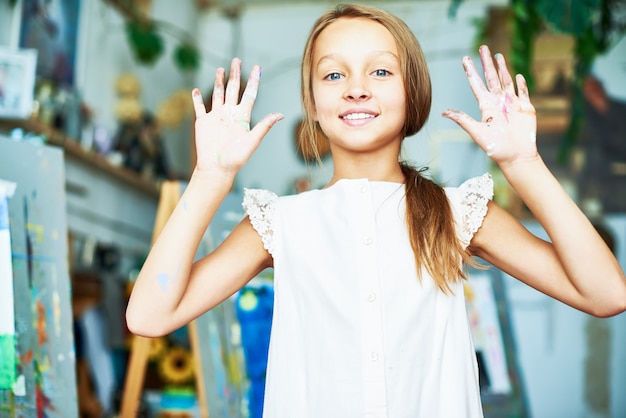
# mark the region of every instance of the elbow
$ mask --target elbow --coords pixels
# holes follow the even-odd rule
[[[626,286],[621,292],[617,292],[605,301],[595,304],[594,309],[589,313],[594,316],[601,318],[607,318],[615,316],[624,312],[626,312]]]
[[[158,325],[160,321],[150,318],[146,315],[142,315],[128,307],[125,314],[126,324],[129,331],[131,333],[138,336],[150,338],[155,338],[167,335],[164,329],[160,329]]]
[[[622,300],[617,303],[610,304],[606,304],[605,306],[600,307],[593,312],[591,312],[592,315],[601,318],[607,318],[615,316],[622,313],[626,311],[626,301]]]

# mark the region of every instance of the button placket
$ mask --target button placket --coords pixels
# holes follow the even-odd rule
[[[385,409],[386,399],[383,340],[381,307],[378,301],[380,291],[378,274],[379,268],[374,204],[372,195],[371,184],[365,183],[357,186],[352,195],[360,209],[356,215],[357,229],[361,245],[358,250],[360,254],[359,277],[359,288],[360,300],[362,367],[364,379],[364,404],[367,410],[380,408]]]

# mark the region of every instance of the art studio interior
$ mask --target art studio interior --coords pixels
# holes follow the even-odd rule
[[[320,137],[315,153],[300,144],[303,113],[301,94],[302,52],[316,18],[340,2],[323,0],[0,0],[0,417],[98,418],[161,417],[262,418],[275,291],[273,268],[266,268],[217,306],[166,336],[136,336],[127,328],[125,307],[150,249],[183,195],[196,163],[192,88],[199,88],[208,107],[218,67],[229,68],[233,56],[242,59],[242,78],[247,78],[255,64],[262,66],[262,79],[250,121],[252,126],[273,111],[283,113],[239,173],[199,243],[197,259],[214,251],[245,216],[242,204],[245,189],[266,189],[282,197],[324,188],[334,174],[329,140]],[[405,21],[423,48],[432,84],[432,111],[423,129],[402,143],[402,157],[427,171],[439,184],[456,188],[466,179],[490,173],[494,183],[494,200],[542,240],[550,238],[492,161],[460,127],[440,115],[446,108],[462,109],[478,120],[481,114],[460,62],[467,55],[478,61],[478,46],[484,44],[505,56],[512,72],[525,74],[537,116],[537,145],[540,155],[566,191],[607,240],[622,268],[626,268],[626,5],[621,1],[563,2],[512,0],[394,0],[360,2],[387,10]],[[626,313],[600,319],[567,306],[493,268],[470,270],[463,287],[479,372],[480,394],[485,417],[571,418],[575,417],[626,418]],[[163,289],[172,284],[169,277],[160,277]]]

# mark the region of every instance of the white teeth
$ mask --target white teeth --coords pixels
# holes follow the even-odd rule
[[[349,114],[343,117],[343,119],[353,120],[366,119],[370,118],[374,118],[374,115],[369,114],[365,113],[351,113],[353,114]]]

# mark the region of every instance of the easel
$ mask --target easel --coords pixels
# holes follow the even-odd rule
[[[121,409],[120,414],[121,418],[136,418],[142,391],[151,343],[151,338],[136,336],[133,339],[124,387]],[[176,181],[165,181],[161,187],[160,195],[152,238],[152,243],[154,243],[174,209],[181,196],[181,183]],[[196,388],[201,418],[209,418],[209,413],[202,363],[197,324],[194,319],[188,326],[191,347],[196,373],[195,372]]]

